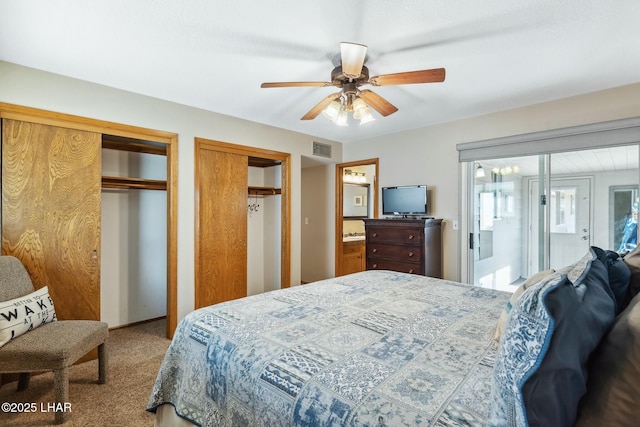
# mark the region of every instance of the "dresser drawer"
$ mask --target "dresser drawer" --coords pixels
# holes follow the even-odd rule
[[[397,244],[405,244],[422,245],[424,238],[424,228],[411,228],[403,227],[405,228],[383,227],[371,227],[367,229],[366,242],[393,242]]]
[[[368,243],[367,248],[367,256],[387,258],[392,258],[399,261],[414,262],[421,262],[424,255],[423,246],[402,245],[387,243],[379,243],[375,242],[373,243]]]
[[[442,219],[417,219],[413,218],[391,219],[382,219],[370,218],[364,219],[366,238],[366,270],[390,270],[442,278],[441,263],[441,227]]]
[[[402,262],[394,260],[390,260],[367,257],[366,268],[368,270],[389,270],[408,273],[422,275],[424,275],[424,268],[423,264],[417,263],[406,262]]]

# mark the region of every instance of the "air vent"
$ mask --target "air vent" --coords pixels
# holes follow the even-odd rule
[[[317,142],[313,141],[313,155],[327,157],[327,158],[331,158],[331,145]]]

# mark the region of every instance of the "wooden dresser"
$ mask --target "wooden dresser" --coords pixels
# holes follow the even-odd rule
[[[389,270],[442,278],[442,240],[441,227],[442,219],[364,219],[366,235],[366,270]]]

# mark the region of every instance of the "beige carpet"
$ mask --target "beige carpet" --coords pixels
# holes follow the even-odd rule
[[[110,331],[109,348],[109,375],[107,384],[101,385],[97,384],[97,361],[86,362],[72,367],[70,373],[69,400],[71,405],[71,414],[64,426],[152,426],[154,417],[145,410],[158,370],[170,341],[165,338],[165,320],[159,320],[135,326]],[[54,412],[43,412],[41,408],[53,403],[53,373],[44,373],[31,378],[29,389],[22,392],[16,392],[16,382],[3,385],[0,389],[0,402],[20,402],[35,403],[37,408],[36,413],[13,413],[0,412],[0,426],[40,426],[53,425]]]

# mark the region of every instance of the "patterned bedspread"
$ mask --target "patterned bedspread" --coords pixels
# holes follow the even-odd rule
[[[480,426],[485,424],[495,351],[491,343],[493,330],[509,294],[427,277],[386,271],[368,271],[223,303],[193,311],[180,323],[160,369],[148,406],[150,411],[165,403],[171,403],[180,416],[202,426]]]

